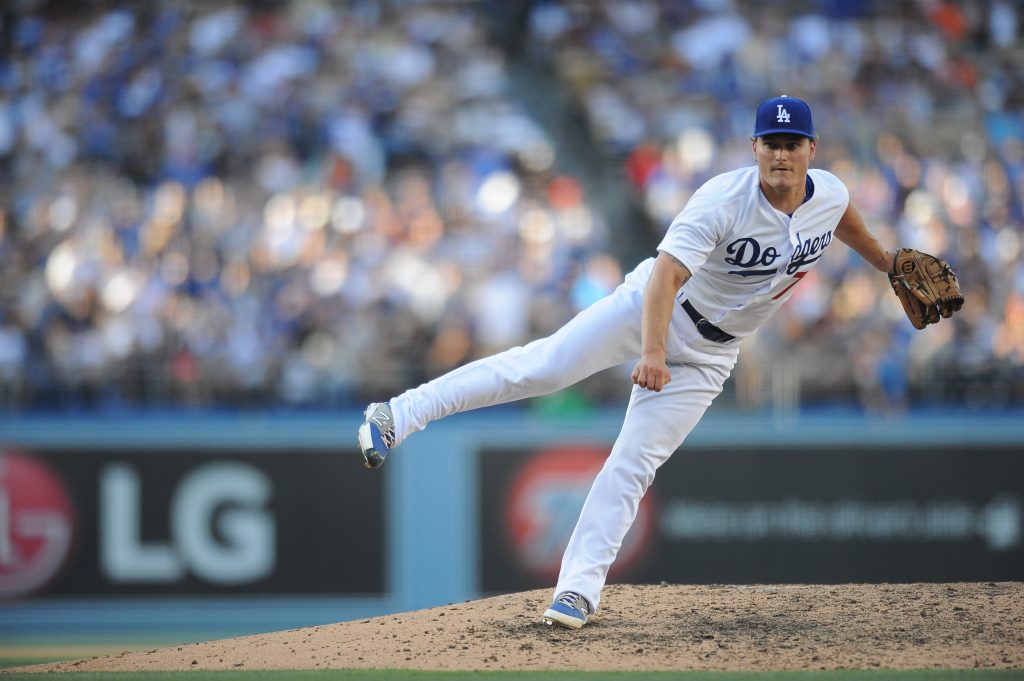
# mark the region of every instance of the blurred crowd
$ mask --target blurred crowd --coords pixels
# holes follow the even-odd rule
[[[574,97],[592,133],[621,162],[624,179],[659,237],[696,188],[715,174],[751,163],[752,112],[763,98],[787,93],[812,103],[819,140],[814,166],[830,170],[847,183],[854,201],[885,245],[916,247],[953,262],[969,301],[960,315],[918,334],[907,324],[887,282],[846,247],[834,247],[767,327],[744,343],[734,389],[748,404],[793,393],[804,404],[850,396],[869,409],[889,411],[915,404],[994,406],[1024,403],[1024,59],[1024,6],[1011,0],[964,3],[938,0],[892,3],[881,0],[820,0],[816,2],[671,1],[590,3],[544,2],[532,9],[529,28],[536,55],[550,62]]]
[[[605,228],[585,203],[578,179],[559,174],[546,132],[507,93],[505,56],[491,46],[481,8],[465,4],[286,2],[86,3],[71,13],[66,3],[20,3],[21,11],[5,13],[0,83],[0,160],[4,175],[0,234],[0,373],[5,403],[16,408],[243,405],[346,406],[394,392],[472,359],[557,328],[564,319],[616,285],[617,263],[601,250]]]
[[[1024,403],[1024,209],[1024,64],[1018,2],[963,3],[652,1],[522,3],[517,44],[495,39],[494,3],[387,1],[80,3],[22,0],[0,9],[0,407],[6,410],[253,406],[352,407],[399,391],[483,355],[547,334],[616,286],[629,263],[612,250],[614,232],[633,231],[654,243],[697,186],[715,173],[750,164],[751,115],[759,100],[782,92],[810,100],[821,139],[815,164],[842,177],[875,233],[887,244],[919,247],[952,260],[967,291],[967,305],[956,318],[915,334],[884,279],[836,245],[769,326],[746,343],[730,392],[742,406],[759,407],[770,401],[851,402],[886,411],[921,403],[1001,406]],[[593,140],[621,174],[626,197],[640,208],[638,224],[609,224],[557,143],[560,130],[541,126],[509,78],[516,67],[555,73]],[[611,393],[595,386],[592,400]]]

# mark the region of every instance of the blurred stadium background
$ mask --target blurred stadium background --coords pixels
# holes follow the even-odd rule
[[[723,396],[655,486],[620,577],[643,581],[858,581],[1024,579],[1021,527],[1024,487],[1024,44],[1020,1],[618,0],[608,2],[226,1],[129,2],[10,0],[0,10],[0,527],[0,649],[155,637],[181,640],[334,621],[547,584],[591,475],[616,433],[627,394],[625,370],[605,372],[562,394],[430,426],[377,476],[360,472],[353,438],[361,407],[484,355],[548,334],[610,290],[653,248],[692,192],[713,174],[751,163],[748,139],[757,102],[783,92],[809,100],[821,136],[816,164],[839,175],[882,242],[921,248],[953,261],[968,297],[962,313],[920,333],[911,329],[885,279],[838,245],[800,285],[788,305],[745,348]],[[572,494],[553,495],[551,481],[569,476]],[[930,459],[919,448],[945,446]]]

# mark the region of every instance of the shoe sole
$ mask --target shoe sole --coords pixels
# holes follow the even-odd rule
[[[364,465],[366,468],[373,469],[380,467],[383,463],[384,459],[374,447],[369,423],[363,423],[358,430],[358,441],[364,460]]]
[[[563,627],[573,629],[580,629],[587,622],[552,609],[547,609],[543,616],[543,622],[550,626],[556,624]]]

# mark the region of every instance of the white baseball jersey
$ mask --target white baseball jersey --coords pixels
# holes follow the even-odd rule
[[[828,171],[814,169],[808,170],[810,197],[790,217],[772,207],[760,189],[758,167],[748,167],[716,176],[700,187],[671,225],[658,249],[678,259],[693,275],[681,289],[680,298],[686,297],[709,322],[737,337],[749,336],[787,300],[797,283],[816,263],[832,240],[835,228],[848,206],[849,194],[844,184]]]

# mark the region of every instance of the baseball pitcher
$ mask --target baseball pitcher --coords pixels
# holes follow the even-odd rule
[[[781,95],[762,102],[757,108],[751,149],[755,165],[719,175],[702,186],[673,221],[655,256],[640,263],[611,294],[580,313],[552,336],[471,363],[387,401],[369,405],[357,437],[367,467],[378,468],[392,448],[433,421],[455,413],[551,393],[609,367],[633,360],[633,387],[621,431],[606,462],[594,482],[564,554],[552,604],[542,615],[545,622],[579,629],[598,608],[607,573],[659,467],[676,451],[719,393],[737,360],[741,339],[755,332],[788,298],[836,239],[845,244],[886,275],[912,323],[919,330],[959,310],[964,300],[954,273],[946,262],[912,249],[886,250],[868,230],[843,183],[827,171],[808,168],[815,156],[817,141],[809,105],[800,99]]]

